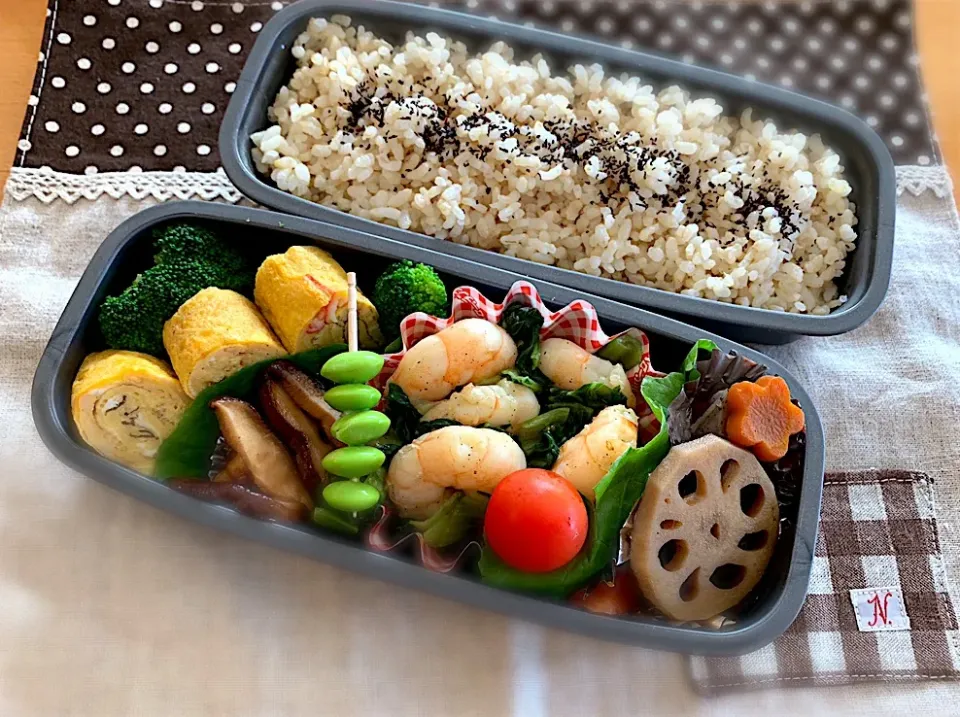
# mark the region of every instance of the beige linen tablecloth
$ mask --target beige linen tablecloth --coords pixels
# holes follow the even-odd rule
[[[693,695],[681,657],[604,643],[522,623],[360,577],[196,526],[138,503],[60,465],[41,444],[29,414],[30,380],[46,339],[88,260],[109,229],[151,202],[127,199],[45,204],[8,198],[0,209],[0,687],[0,715],[392,715],[769,715],[773,714],[948,715],[960,712],[960,684],[934,681],[912,687],[886,683],[847,688],[775,690],[707,699]],[[956,434],[960,416],[960,230],[952,200],[928,192],[919,197],[906,193],[900,198],[894,283],[884,308],[866,327],[844,337],[805,340],[769,351],[806,383],[818,402],[828,437],[828,468],[835,470],[873,466],[922,470],[934,477],[951,591],[956,597],[960,570],[960,483]]]

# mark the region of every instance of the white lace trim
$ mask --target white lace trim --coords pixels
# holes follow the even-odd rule
[[[73,203],[80,199],[96,200],[105,194],[115,199],[129,197],[140,200],[150,197],[162,201],[174,199],[184,199],[224,200],[235,204],[243,197],[221,170],[209,173],[199,172],[168,172],[152,171],[130,172],[107,172],[92,174],[74,174],[57,172],[50,169],[12,168],[5,189],[6,195],[18,201],[33,197],[45,203],[51,203],[57,200]]]
[[[953,194],[953,183],[948,169],[944,166],[905,165],[896,167],[897,181],[897,193],[900,197],[905,191],[915,196],[919,196],[927,191],[932,191],[938,198],[944,198]]]
[[[212,173],[192,172],[109,172],[81,175],[58,172],[49,169],[13,168],[5,188],[6,195],[18,200],[34,197],[47,204],[59,199],[71,204],[81,199],[95,200],[105,194],[115,199],[127,196],[138,200],[150,197],[158,200],[185,199],[224,200],[235,204],[243,197],[221,170]],[[930,190],[939,198],[949,197],[954,189],[948,170],[942,166],[909,165],[896,167],[898,196],[906,192],[918,196]]]

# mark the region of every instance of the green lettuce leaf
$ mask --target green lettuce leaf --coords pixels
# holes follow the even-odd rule
[[[656,437],[642,447],[628,449],[615,463],[595,488],[595,504],[590,510],[590,525],[587,539],[581,553],[563,568],[547,573],[526,573],[507,565],[485,544],[478,565],[483,582],[502,588],[560,598],[566,597],[608,566],[615,557],[619,546],[619,533],[644,490],[649,476],[667,454],[670,448],[665,419],[669,405],[677,397],[685,382],[699,375],[696,371],[696,359],[701,350],[712,351],[713,342],[699,341],[691,349],[682,366],[682,370],[660,378],[646,377],[641,384],[641,393],[662,425]]]
[[[699,355],[701,351],[711,353],[718,348],[714,341],[706,339],[700,339],[694,345],[688,353],[682,365],[682,370],[687,376],[687,380],[695,380],[700,377],[700,373],[697,369],[697,363],[699,359]]]
[[[155,477],[162,480],[170,478],[207,478],[211,461],[220,433],[219,424],[213,411],[209,406],[211,401],[226,395],[255,403],[257,389],[262,372],[277,359],[269,359],[244,368],[201,392],[187,408],[173,432],[160,446],[156,460]],[[346,350],[345,344],[336,344],[285,357],[309,375],[319,377],[320,369],[329,358]]]

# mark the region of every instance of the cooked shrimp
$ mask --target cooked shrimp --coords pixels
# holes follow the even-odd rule
[[[637,445],[638,418],[632,409],[619,405],[605,408],[578,434],[562,445],[557,459],[552,470],[566,478],[584,495],[593,500],[595,486],[606,474],[617,459],[629,448]]]
[[[404,518],[426,519],[436,512],[453,489],[490,492],[506,475],[526,467],[525,455],[517,443],[507,434],[491,429],[462,426],[448,426],[423,435],[399,450],[390,463],[386,483],[389,497]]]
[[[539,413],[539,403],[533,390],[506,379],[494,385],[477,386],[469,384],[446,399],[432,406],[423,416],[423,420],[451,419],[465,425],[478,426],[485,424],[496,426],[508,425],[516,427]]]
[[[593,355],[573,342],[565,339],[552,338],[542,342],[539,368],[554,384],[563,389],[572,390],[590,383],[599,382],[611,387],[619,387],[632,408],[635,403],[635,398],[622,366]]]
[[[434,335],[425,338],[408,350],[390,380],[401,387],[414,404],[446,398],[458,387],[487,379],[514,365],[518,349],[508,333],[494,323],[481,319],[472,318],[459,321]]]

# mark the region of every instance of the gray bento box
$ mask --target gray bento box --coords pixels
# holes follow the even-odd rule
[[[432,572],[405,558],[367,551],[362,545],[310,527],[266,522],[243,516],[227,506],[208,503],[183,495],[148,477],[101,457],[81,441],[71,416],[71,386],[81,361],[88,352],[103,349],[96,320],[97,308],[104,297],[120,289],[151,262],[151,228],[175,220],[199,221],[218,228],[237,243],[253,245],[267,254],[297,243],[312,243],[331,251],[348,270],[357,270],[361,289],[367,288],[378,269],[393,260],[408,259],[434,265],[452,286],[461,280],[497,299],[518,277],[500,268],[475,264],[447,253],[430,252],[408,243],[386,240],[342,227],[327,226],[265,210],[200,202],[174,202],[142,211],[116,228],[97,250],[62,315],[41,358],[32,389],[33,418],[44,443],[62,462],[98,481],[173,514],[317,560],[486,609],[599,638],[658,649],[701,654],[739,654],[758,649],[775,639],[793,622],[804,600],[810,575],[816,537],[825,455],[822,427],[811,398],[794,377],[776,362],[757,352],[672,319],[540,280],[533,282],[548,305],[557,309],[580,297],[594,304],[607,333],[637,326],[649,334],[654,366],[675,368],[696,338],[711,338],[724,350],[734,350],[769,367],[770,372],[782,376],[806,413],[806,456],[795,526],[780,536],[770,567],[738,624],[717,631],[676,625],[648,616],[620,618],[592,614],[562,603],[508,592],[481,584],[472,574],[443,574]]]
[[[219,147],[225,172],[242,192],[259,203],[283,211],[401,241],[651,309],[657,310],[744,342],[784,343],[805,335],[831,335],[850,331],[865,322],[879,308],[888,287],[893,253],[896,183],[893,161],[882,140],[869,126],[847,111],[789,91],[647,53],[630,51],[592,41],[451,11],[382,0],[301,0],[278,13],[261,31],[245,65],[221,126]],[[431,30],[463,40],[478,50],[501,38],[517,48],[521,55],[542,52],[556,69],[577,62],[598,62],[613,70],[638,74],[658,86],[675,83],[700,95],[713,97],[722,102],[729,113],[753,106],[783,126],[818,134],[841,155],[859,212],[858,241],[840,285],[849,302],[827,316],[789,314],[697,298],[588,275],[436,239],[355,216],[287,194],[256,173],[252,160],[250,134],[268,126],[267,109],[296,66],[289,50],[312,16],[328,17],[341,12],[389,39],[401,39],[408,29],[422,34]]]

